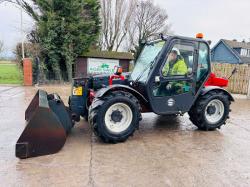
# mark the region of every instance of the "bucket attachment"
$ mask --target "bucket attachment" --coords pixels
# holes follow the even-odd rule
[[[73,125],[70,113],[60,98],[57,94],[52,94],[48,95],[45,91],[39,89],[38,91],[32,100],[28,108],[26,109],[25,114],[26,126],[23,132],[19,138],[16,144],[16,157],[23,159],[25,158],[38,156],[52,154],[58,152],[63,146],[66,140],[66,136],[70,131]]]

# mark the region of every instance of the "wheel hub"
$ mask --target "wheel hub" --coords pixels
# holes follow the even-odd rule
[[[111,116],[111,120],[115,122],[115,123],[120,122],[121,122],[121,121],[123,117],[122,112],[118,110],[116,110],[112,112]]]
[[[207,111],[208,115],[212,115],[215,114],[216,110],[216,107],[214,105],[210,105],[209,107],[208,105]]]
[[[205,116],[207,120],[210,124],[217,124],[223,117],[225,111],[224,111],[225,109],[224,105],[222,101],[218,99],[213,99],[215,100],[211,100],[208,104],[205,110]]]
[[[113,133],[118,134],[128,129],[132,121],[133,117],[133,113],[130,107],[126,103],[122,103],[121,102],[111,105],[106,111],[104,119],[105,125],[110,132]]]

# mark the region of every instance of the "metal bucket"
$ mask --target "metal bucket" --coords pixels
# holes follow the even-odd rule
[[[39,89],[38,91],[32,100],[28,108],[26,109],[25,114],[26,126],[24,130],[18,140],[16,144],[16,157],[21,158],[25,158],[38,156],[52,154],[58,152],[62,148],[65,143],[67,134],[69,133],[72,127],[72,122],[70,113],[60,98],[57,94],[52,94],[48,95],[45,91]]]

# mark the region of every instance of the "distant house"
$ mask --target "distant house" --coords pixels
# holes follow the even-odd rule
[[[222,39],[212,48],[211,53],[212,62],[228,63],[235,64],[250,64],[250,42],[244,42],[246,41],[240,42],[239,42],[236,40],[228,40]]]
[[[77,77],[84,77],[89,75],[104,74],[110,74],[114,73],[114,67],[116,66],[120,66],[123,68],[123,72],[129,72],[129,68],[134,59],[132,53],[123,52],[105,51],[91,51],[81,55],[78,57],[73,69],[74,69],[74,76]]]

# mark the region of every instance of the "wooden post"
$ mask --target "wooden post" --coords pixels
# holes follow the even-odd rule
[[[250,79],[249,77],[248,86],[247,98],[250,99]]]
[[[32,63],[31,59],[26,58],[24,59],[23,60],[23,65],[24,81],[24,86],[32,86],[33,82],[32,77]]]

